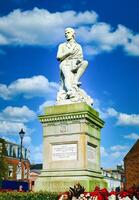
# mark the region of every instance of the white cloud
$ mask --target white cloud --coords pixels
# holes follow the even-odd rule
[[[100,106],[96,108],[97,110],[100,114],[103,119],[105,119],[111,117],[116,117],[117,119],[118,115],[118,112],[113,108],[108,108],[106,109],[100,108]]]
[[[0,133],[4,135],[5,134],[11,135],[14,134],[18,134],[22,127],[25,131],[26,132],[28,132],[28,128],[22,123],[18,122],[12,122],[4,121],[0,121]]]
[[[123,47],[123,50],[130,55],[139,56],[139,34],[134,34],[133,31],[124,26],[120,24],[113,28],[111,25],[104,22],[99,22],[97,13],[93,11],[77,12],[71,10],[62,12],[58,12],[52,13],[45,9],[34,8],[34,10],[22,11],[18,9],[5,16],[0,17],[0,45],[36,45],[47,46],[51,45],[55,46],[63,40],[64,36],[64,27],[71,26],[75,28],[77,33],[77,39],[84,44],[85,53],[89,55],[95,55],[105,51],[105,52],[109,52],[118,47],[119,46]]]
[[[6,38],[1,34],[0,35],[0,43],[1,45],[5,45],[9,43],[8,42]]]
[[[101,162],[103,163],[103,167],[108,167],[106,168],[110,167],[114,167],[120,163],[121,163],[123,159],[126,154],[125,151],[124,152],[121,148],[118,152],[118,148],[116,151],[112,151],[111,148],[112,147],[108,147],[107,149],[103,147],[101,147]]]
[[[23,143],[25,146],[29,146],[30,145],[32,141],[30,136],[29,135],[25,135],[23,139]]]
[[[78,34],[80,39],[85,45],[84,49],[86,54],[91,55],[91,54],[94,55],[98,54],[104,51],[109,52],[118,47],[119,46],[123,46],[123,47],[126,52],[131,51],[125,48],[125,46],[127,46],[129,42],[129,38],[132,41],[136,35],[133,35],[131,31],[129,29],[122,25],[118,25],[116,30],[112,26],[106,23],[97,23],[93,25],[92,26],[90,29],[85,27],[79,27],[79,29],[77,31],[77,36]],[[136,40],[135,43],[139,48],[139,45]],[[134,55],[134,52],[131,54]]]
[[[116,158],[116,159],[121,157],[122,155],[122,153],[118,151],[111,153],[111,157]]]
[[[85,45],[83,48],[83,50],[84,54],[89,56],[96,55],[100,53],[100,50],[96,47],[94,47],[90,45]]]
[[[113,167],[119,164],[120,162],[121,164],[124,157],[127,153],[129,150],[129,146],[123,145],[121,145],[117,144],[117,145],[105,148],[103,147],[100,148],[101,152],[101,156],[103,163],[103,165],[109,167],[113,165]],[[109,159],[109,162],[108,161]],[[108,165],[109,163],[109,166]]]
[[[44,112],[44,108],[47,106],[50,106],[55,104],[55,101],[53,100],[49,100],[51,101],[46,101],[42,104],[39,106],[39,111],[40,113]]]
[[[100,100],[96,99],[94,99],[95,104],[94,105],[94,109],[98,111],[96,112],[99,112],[100,117],[104,119],[107,118],[107,114],[105,110],[105,108],[104,110],[101,106],[101,104]]]
[[[132,147],[130,147],[126,145],[122,145],[116,144],[118,145],[108,147],[104,148],[106,147],[101,147],[101,159],[103,163],[103,167],[115,167],[119,164],[122,164],[123,166],[123,161],[122,161],[127,153],[130,149]]]
[[[108,156],[108,154],[105,148],[106,147],[101,146],[100,149],[101,156],[104,157]]]
[[[128,139],[135,140],[139,139],[139,134],[133,133],[127,135],[125,135],[124,138]]]
[[[42,163],[42,145],[37,145],[39,146],[31,146],[30,150],[30,154],[31,156],[30,157],[31,163]]]
[[[108,108],[107,111],[107,115],[112,117],[116,117],[118,114],[118,112],[113,108]]]
[[[100,108],[100,104],[96,109],[100,112],[102,118],[106,118],[111,117],[115,118],[117,120],[116,125],[120,125],[124,126],[122,125],[135,126],[139,126],[139,114],[131,114],[123,113],[119,112],[113,108],[108,108],[106,109]]]
[[[107,154],[109,157],[109,159],[113,160],[118,159],[116,158],[122,159],[126,153],[128,151],[129,147],[125,145],[121,145],[117,144],[119,145],[112,146],[107,150]]]
[[[127,43],[127,40],[130,33],[129,29],[121,25],[118,25],[117,29],[115,31],[109,24],[102,22],[104,23],[99,23],[99,22],[95,24],[89,29],[85,28],[87,27],[82,27],[78,29],[78,33],[80,37],[84,41],[88,43],[91,42],[98,43],[98,45],[101,44],[100,46],[102,50],[104,50],[103,49],[107,51],[111,50],[111,48],[113,48],[118,45],[122,45]],[[88,37],[85,36],[87,35]]]
[[[113,151],[121,151],[126,150],[130,147],[123,145],[114,145],[116,146],[112,146],[110,149]]]
[[[36,117],[36,115],[34,111],[30,110],[27,106],[17,107],[15,107],[9,106],[5,108],[0,114],[0,120],[10,121],[17,122],[26,122],[34,120]]]
[[[97,16],[97,15],[94,11],[90,11],[80,12],[78,13],[74,11],[70,11],[51,13],[48,10],[35,8],[32,10],[24,11],[18,10],[20,9],[15,10],[6,16],[0,18],[0,32],[4,34],[2,36],[1,34],[2,45],[4,42],[6,43],[15,45],[18,44],[23,45],[27,44],[32,45],[53,45],[57,43],[62,39],[63,35],[63,28],[66,26],[78,26],[84,24],[90,24],[96,22]],[[6,37],[6,38],[4,41],[4,37]]]
[[[39,76],[34,76],[30,78],[22,78],[18,79],[10,84],[11,85],[0,84],[0,97],[6,100],[10,99],[14,97],[22,94],[25,98],[30,98],[38,96],[45,96],[49,94],[55,94],[58,88],[58,84],[54,82],[49,82],[47,78],[41,75],[37,75]]]
[[[118,117],[118,121],[117,124],[120,125],[135,125],[139,126],[139,115],[137,114],[132,114],[128,115],[130,114],[120,113]]]
[[[131,37],[133,39],[125,45],[125,51],[130,55],[139,56],[139,34],[136,35]]]
[[[9,98],[9,91],[6,85],[2,84],[0,84],[0,97],[6,100],[7,99]]]
[[[27,106],[17,107],[8,106],[0,112],[0,135],[8,137],[12,136],[13,137],[19,136],[19,131],[22,129],[24,129],[25,133],[26,133],[24,138],[26,146],[27,145],[29,145],[31,141],[31,139],[29,135],[33,132],[34,132],[34,130],[26,126],[25,123],[29,122],[35,119],[36,119],[36,115],[34,111],[30,110]]]
[[[27,122],[34,120],[36,118],[36,114],[26,106],[20,107],[15,107],[7,106],[0,114],[0,134],[6,135],[10,135],[9,136],[14,134],[14,135],[18,134],[22,127],[24,130],[24,131],[28,133],[28,134],[33,132],[33,129],[28,128],[24,123]]]

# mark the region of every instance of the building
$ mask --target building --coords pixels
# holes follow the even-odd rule
[[[29,180],[29,187],[32,192],[34,189],[35,182],[41,172],[42,168],[42,164],[33,164],[35,165],[31,165],[30,169]]]
[[[122,167],[123,166],[117,166],[117,168],[115,169],[106,169],[100,168],[102,169],[102,173],[105,181],[107,182],[108,186],[108,190],[111,191],[116,189],[117,188],[123,188],[123,184],[124,178],[123,179],[124,175],[124,171]]]
[[[133,185],[137,185],[135,186],[139,187],[139,138],[129,151],[124,158],[124,162],[125,174],[125,181],[126,189],[127,189],[133,186]]]
[[[28,152],[26,148],[22,147],[22,155],[21,152],[21,146],[17,144],[10,142],[7,141],[0,138],[0,146],[2,147],[4,144],[5,146],[6,151],[4,155],[4,159],[8,167],[7,172],[7,176],[5,177],[3,177],[3,179],[10,180],[28,180],[29,173],[30,167],[30,163],[28,159]],[[1,150],[2,152],[2,149]]]

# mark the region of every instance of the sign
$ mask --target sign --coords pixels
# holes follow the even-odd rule
[[[88,161],[93,162],[95,163],[96,161],[96,147],[90,146],[92,145],[87,145],[87,157]]]
[[[65,144],[61,145],[62,144],[58,145],[53,145],[52,148],[52,159],[53,161],[68,160],[77,160],[77,144]]]

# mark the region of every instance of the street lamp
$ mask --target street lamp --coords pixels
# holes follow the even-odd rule
[[[22,155],[22,150],[23,142],[23,138],[25,134],[25,133],[22,128],[21,131],[19,133],[21,141],[21,146],[20,157],[20,161],[21,163]]]
[[[21,176],[21,180],[22,178],[22,150],[23,144],[23,140],[25,133],[22,128],[21,131],[19,133],[21,141],[21,145],[20,154],[20,160],[19,165]]]
[[[0,157],[2,157],[3,144],[0,142]]]

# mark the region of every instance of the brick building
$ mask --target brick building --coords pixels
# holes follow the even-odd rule
[[[6,151],[4,158],[7,164],[8,168],[6,177],[3,177],[4,179],[9,180],[28,180],[29,173],[30,167],[30,163],[28,159],[28,152],[26,148],[22,147],[21,162],[20,161],[20,157],[21,149],[20,145],[10,142],[6,141],[2,139],[0,141],[1,146],[4,145],[5,145]],[[22,171],[20,166],[20,165],[22,166]]]
[[[29,181],[29,187],[32,192],[34,189],[34,185],[36,180],[41,172],[42,168],[42,164],[33,164],[33,166],[32,164],[30,168]]]
[[[124,162],[125,174],[125,181],[126,189],[127,189],[133,186],[134,184],[139,187],[139,138],[130,150],[126,155],[124,158]]]

